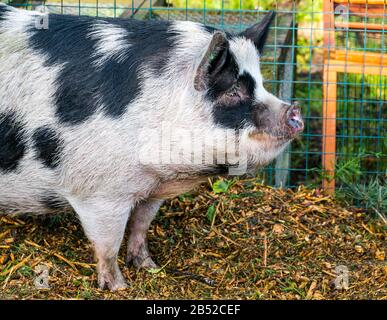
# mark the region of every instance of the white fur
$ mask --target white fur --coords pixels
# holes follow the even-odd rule
[[[280,112],[280,109],[286,104],[281,100],[276,97],[265,89],[263,83],[263,79],[260,68],[259,60],[259,56],[257,51],[253,43],[249,40],[242,38],[236,38],[230,42],[230,46],[236,58],[238,65],[240,69],[240,74],[242,74],[246,71],[252,75],[256,82],[256,100],[261,102],[272,107],[276,112]]]
[[[120,27],[112,25],[103,21],[100,21],[94,25],[93,30],[91,30],[89,36],[97,41],[98,43],[95,49],[95,64],[100,67],[106,62],[112,59],[116,60],[117,62],[121,61],[126,50],[130,48],[130,45],[127,41],[128,31]]]

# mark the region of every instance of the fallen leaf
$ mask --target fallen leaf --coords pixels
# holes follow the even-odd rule
[[[364,251],[363,247],[359,245],[355,245],[355,247],[354,247],[356,251],[357,252],[361,254],[365,252]]]
[[[385,251],[381,250],[377,250],[375,253],[375,257],[377,260],[384,261],[385,259]]]
[[[277,234],[282,234],[284,231],[284,226],[281,224],[275,224],[273,227],[273,232]]]

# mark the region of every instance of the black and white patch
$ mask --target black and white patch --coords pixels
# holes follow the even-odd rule
[[[246,72],[238,77],[238,79],[230,89],[217,91],[215,96],[219,99],[216,103],[213,112],[214,121],[219,125],[226,128],[235,130],[242,129],[245,124],[252,124],[253,120],[254,106],[254,95],[256,84],[254,78],[248,73]]]
[[[63,144],[57,132],[50,128],[41,127],[37,129],[34,133],[32,138],[36,154],[36,158],[42,162],[45,166],[51,169],[54,169],[58,166],[61,155]]]
[[[10,9],[6,6],[1,3],[0,4],[0,21],[3,21],[5,16],[6,16],[6,14],[10,12]]]
[[[42,195],[39,200],[42,205],[46,208],[52,210],[59,210],[69,206],[66,200],[65,200],[61,197],[58,195],[53,193],[49,193],[49,194]]]
[[[64,66],[57,79],[57,91],[55,95],[56,109],[56,115],[62,123],[73,125],[79,124],[90,118],[101,106],[106,115],[114,118],[122,116],[125,112],[127,107],[141,93],[141,75],[142,69],[147,69],[156,74],[160,74],[170,57],[170,50],[174,48],[175,33],[169,31],[170,22],[150,21],[146,22],[133,20],[108,19],[54,15],[49,16],[50,28],[46,30],[38,30],[31,28],[31,46],[48,57],[47,64],[51,66],[60,64]],[[109,28],[123,28],[127,34],[126,39],[121,39],[129,44],[120,55],[120,59],[116,59],[112,56],[101,64],[96,63],[96,51],[99,45],[99,40],[95,33],[95,25],[106,25],[107,32],[103,32],[100,36],[107,37]]]
[[[23,127],[21,123],[17,118],[15,114],[11,113],[1,113],[0,116],[0,170],[6,173],[14,171],[17,169],[21,159],[22,159],[26,152],[25,140],[23,131]]]

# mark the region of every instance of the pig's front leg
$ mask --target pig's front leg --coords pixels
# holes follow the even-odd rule
[[[120,271],[117,261],[118,252],[122,242],[131,208],[131,204],[126,201],[118,201],[109,199],[95,198],[90,198],[86,200],[80,200],[76,198],[70,198],[69,201],[78,215],[87,236],[94,246],[95,254],[97,260],[98,284],[101,289],[107,288],[113,291],[127,288],[126,282]]]
[[[157,268],[157,265],[153,261],[150,255],[148,248],[147,233],[150,226],[164,200],[153,199],[149,199],[138,204],[133,211],[129,221],[129,236],[127,252],[126,263],[128,265],[132,262],[137,269],[143,268],[148,269]]]

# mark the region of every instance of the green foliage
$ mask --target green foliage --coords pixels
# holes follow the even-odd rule
[[[205,9],[203,8],[210,9],[216,9],[221,10],[222,8],[227,9],[255,9],[254,5],[256,1],[252,0],[223,0],[225,1],[219,0],[208,0],[204,1],[190,0],[169,0],[168,3],[176,8],[184,8]]]
[[[343,200],[352,204],[356,204],[366,209],[375,214],[385,222],[387,223],[387,215],[386,217],[387,209],[387,171],[385,176],[381,178],[376,177],[372,179],[367,183],[356,184],[354,183],[349,183],[342,186],[336,193],[337,197]]]
[[[364,180],[364,174],[361,165],[363,160],[369,157],[382,158],[387,156],[387,155],[377,154],[367,154],[362,151],[360,151],[358,156],[353,157],[345,161],[338,161],[336,165],[335,172],[336,183],[340,186],[336,191],[336,197],[350,204],[359,206],[377,215],[387,223],[387,219],[385,215],[387,211],[387,170],[384,175],[378,176]]]
[[[219,180],[214,183],[213,182],[212,189],[215,194],[226,193],[227,193],[229,189],[234,183],[234,181],[232,180],[219,179]]]
[[[384,139],[385,131],[385,126],[383,122],[383,115],[386,107],[387,93],[387,77],[376,75],[348,74],[342,73],[338,75],[338,84],[337,123],[337,152],[339,156],[339,161],[351,161],[358,166],[357,170],[365,172],[374,172],[382,175],[387,169],[387,163],[385,160],[387,156],[387,139]]]
[[[297,21],[300,23],[313,23],[316,27],[323,19],[322,9],[323,7],[323,0],[302,0],[304,1],[299,1],[297,4]]]
[[[380,153],[366,153],[364,149],[357,152],[359,153],[347,159],[341,159],[339,158],[335,165],[335,173],[334,177],[337,185],[354,185],[358,184],[360,180],[362,180],[364,174],[364,170],[362,167],[362,162],[366,159],[373,158],[377,159],[381,159],[387,157],[387,156]],[[316,170],[321,173],[321,179],[329,179],[329,176],[325,174],[321,168]]]
[[[253,0],[205,0],[201,1],[195,0],[169,0],[168,3],[174,7],[179,8],[184,8],[188,7],[189,8],[202,9],[206,8],[207,9],[215,9],[220,10],[223,8],[227,10],[236,10],[240,9],[247,10],[253,10],[258,8],[264,10],[272,6],[276,1],[274,0],[263,0],[259,1]]]
[[[207,215],[206,215],[209,222],[211,224],[213,223],[216,213],[216,203],[212,204],[207,210]]]
[[[356,180],[360,177],[362,173],[361,168],[361,160],[366,156],[363,154],[361,154],[357,156],[349,159],[349,160],[336,163],[335,172],[335,178],[338,182],[342,182],[346,184],[351,183],[355,183]]]
[[[192,201],[193,197],[192,194],[188,193],[184,193],[184,194],[178,196],[178,197],[180,201],[184,201],[189,200],[187,201]]]
[[[18,271],[18,273],[19,273],[24,276],[27,277],[32,277],[34,274],[34,272],[30,266],[24,265],[26,266],[22,266]]]

